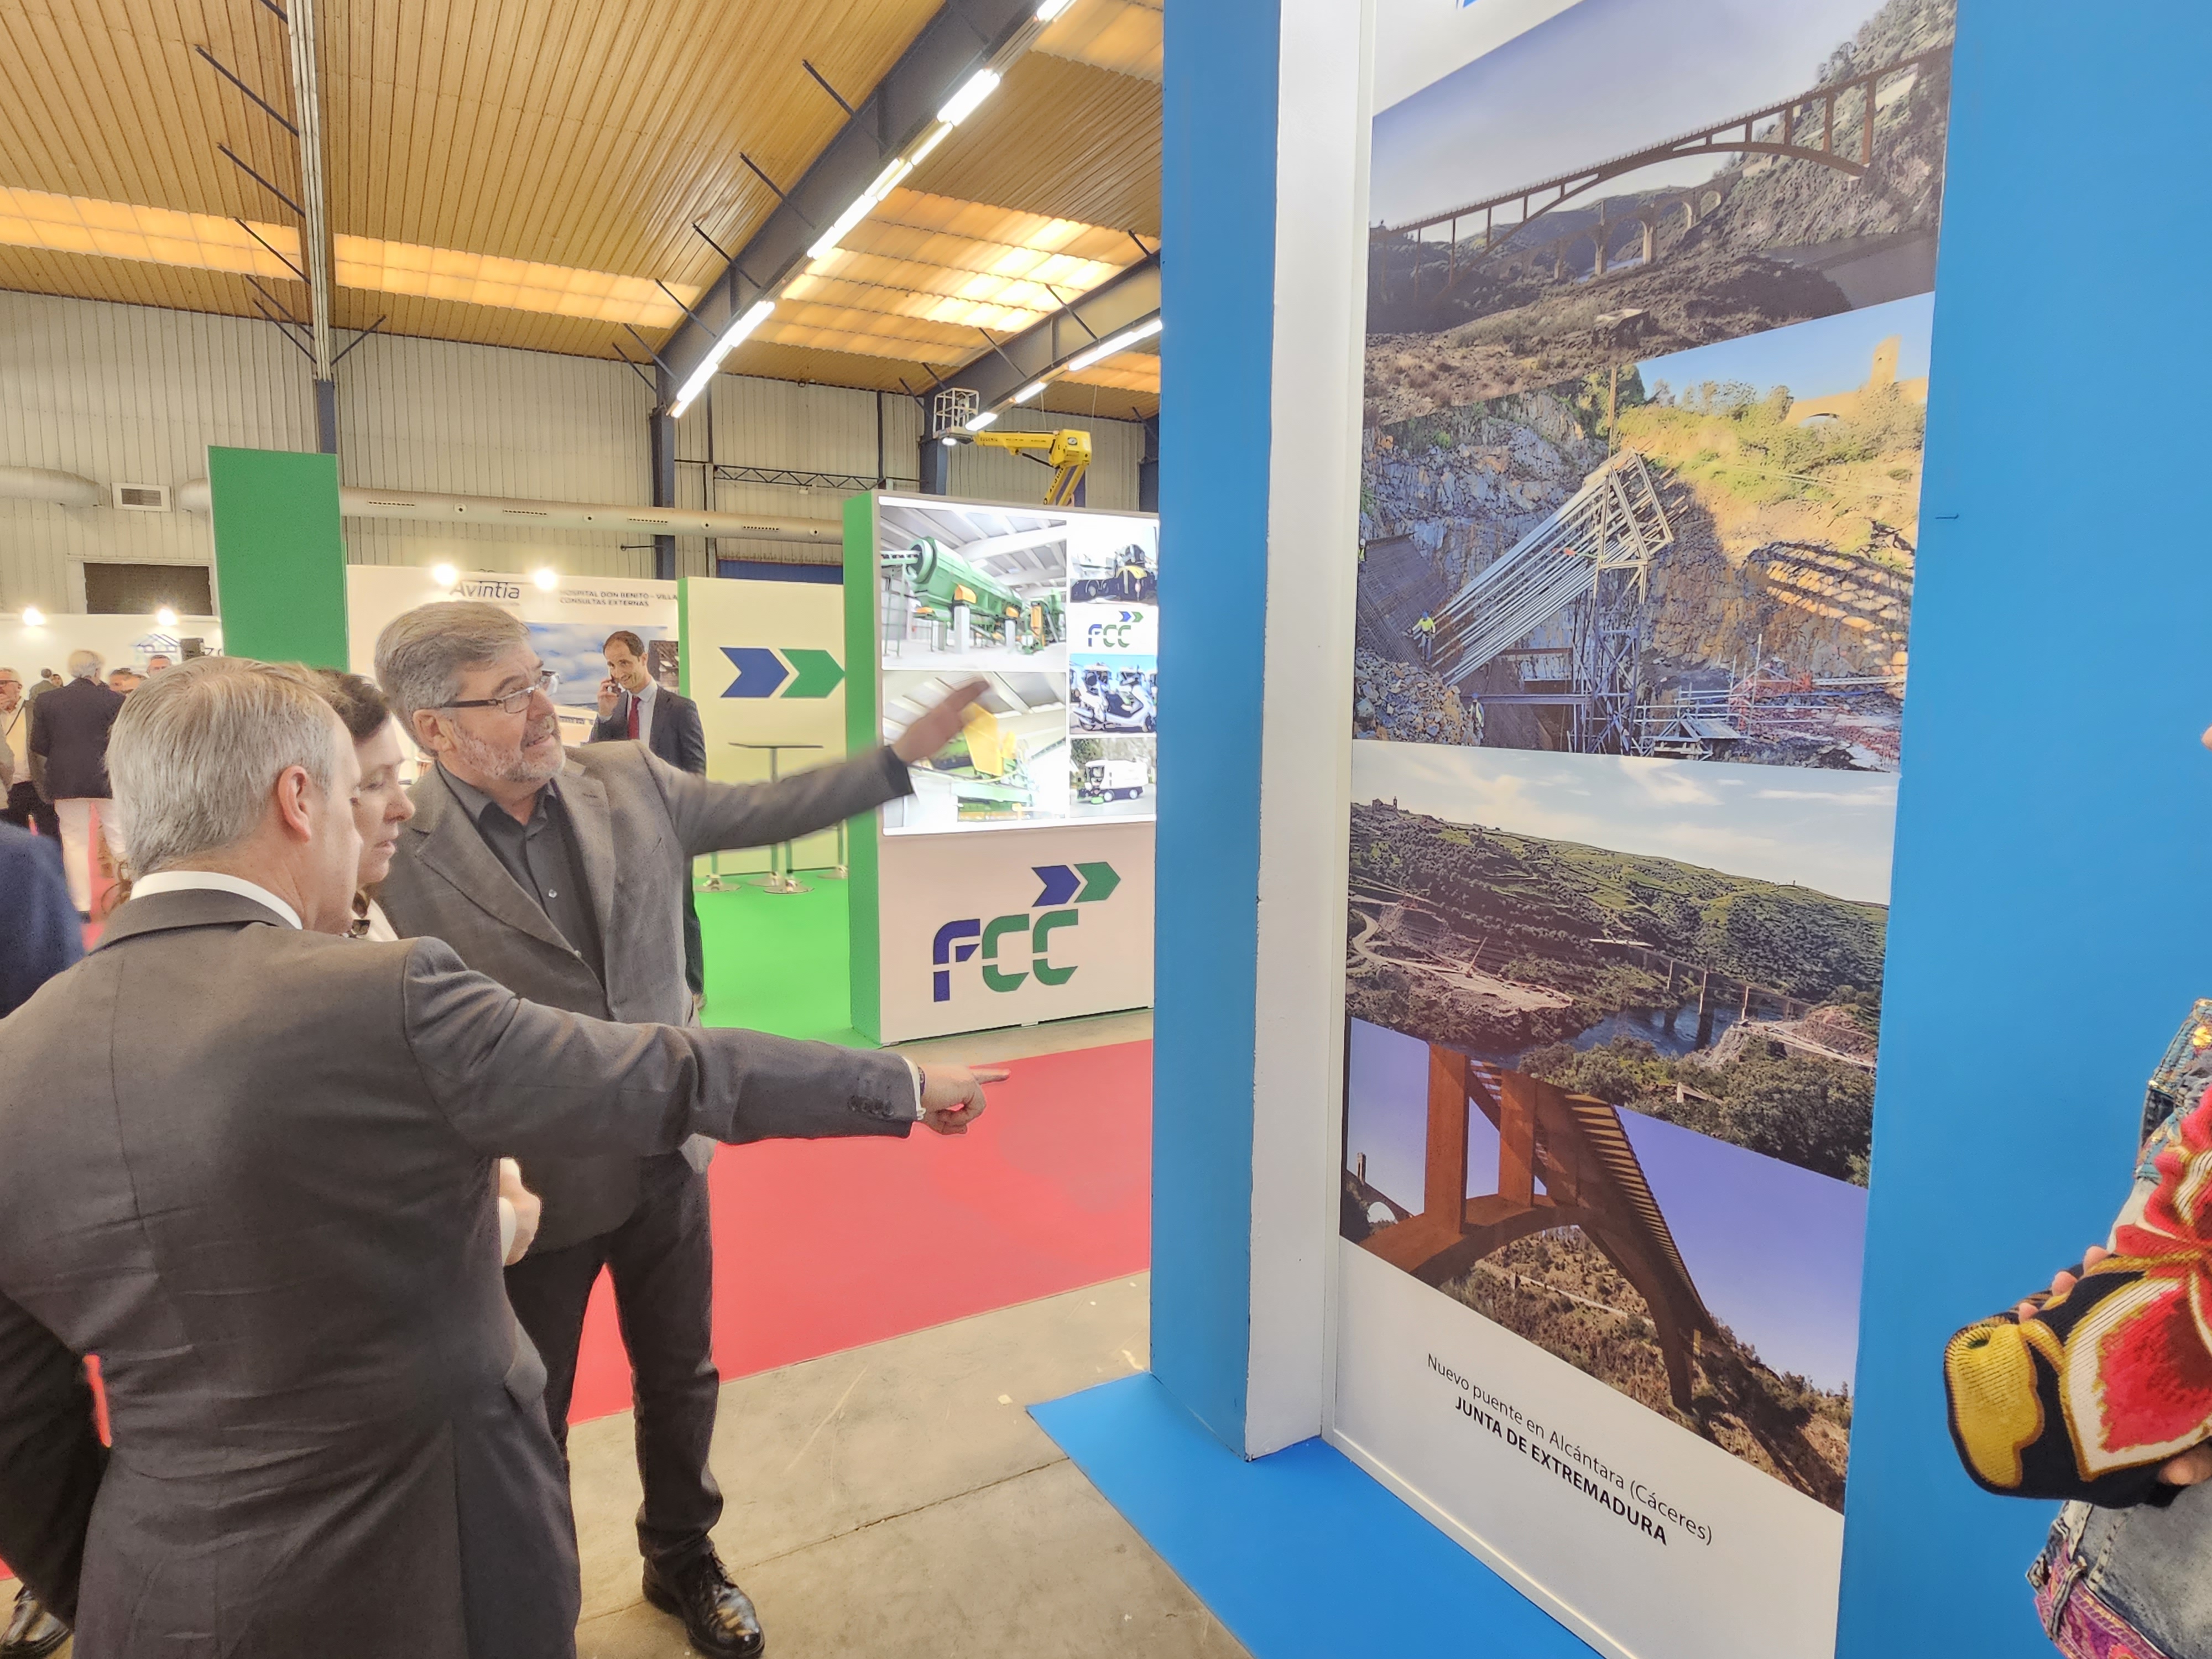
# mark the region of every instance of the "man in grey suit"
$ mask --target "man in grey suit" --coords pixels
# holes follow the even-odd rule
[[[605,1023],[522,1000],[429,939],[383,945],[345,939],[362,844],[351,809],[360,775],[352,741],[303,671],[207,658],[153,680],[117,721],[108,761],[139,883],[94,952],[0,1024],[0,1553],[76,1632],[78,1659],[224,1654],[228,1659],[537,1659],[572,1654],[580,1588],[562,1467],[541,1407],[542,1369],[504,1299],[493,1174],[495,1157],[649,1156],[701,1133],[721,1139],[905,1134],[916,1120],[957,1133],[982,1103],[969,1073],[740,1031]],[[101,1355],[114,1434],[112,1455],[95,1437],[78,1356]]]
[[[717,783],[671,766],[637,741],[604,741],[564,752],[545,671],[520,620],[491,605],[448,601],[398,617],[379,636],[375,667],[389,701],[435,766],[423,774],[380,902],[400,935],[442,939],[466,964],[534,1000],[600,1018],[684,1023],[694,1016],[684,974],[683,902],[696,855],[797,838],[910,792],[906,769],[949,742],[981,683],[955,693],[907,729],[897,744],[766,785]],[[633,1371],[638,1461],[645,1498],[637,1521],[647,1599],[682,1620],[692,1644],[714,1659],[749,1659],[763,1643],[756,1609],[724,1570],[709,1538],[723,1502],[708,1464],[720,1380],[712,1358],[712,1249],[703,1142],[684,1153],[577,1159],[522,1157],[524,1182],[544,1200],[542,1225],[530,1255],[507,1271],[508,1298],[545,1363],[548,1418],[563,1446],[583,1320],[601,1270],[610,1272]]]

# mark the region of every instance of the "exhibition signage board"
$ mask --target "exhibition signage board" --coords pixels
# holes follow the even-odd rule
[[[844,615],[842,591],[832,584],[684,577],[678,584],[685,692],[699,707],[706,743],[708,777],[728,781],[756,781],[838,760],[846,751]],[[841,864],[840,835],[833,829],[793,843],[792,868],[824,869]],[[717,874],[769,869],[766,848],[715,855]]]
[[[1954,29],[1948,0],[1826,0],[1753,11],[1717,0],[1589,0],[1497,12],[1379,0],[1367,211],[1367,300],[1351,798],[1334,1439],[1597,1646],[1641,1659],[1830,1654],[1835,1637],[1872,1123]],[[1698,76],[1653,75],[1652,64],[1694,58]]]
[[[853,1006],[855,1028],[884,1042],[1146,1006],[1151,1000],[1152,824],[1157,793],[1158,658],[1157,523],[1152,517],[881,494],[849,500],[847,513],[844,709],[848,752],[893,738],[925,709],[959,685],[981,678],[987,689],[950,749],[914,769],[915,793],[853,830]]]
[[[272,661],[297,661],[333,668],[346,660],[346,555],[341,521],[336,455],[210,447],[208,453],[216,595],[233,653]]]
[[[431,567],[354,565],[345,570],[347,659],[353,672],[373,676],[375,639],[390,620],[422,604],[469,599],[495,604],[526,623],[534,650],[561,681],[556,695],[564,743],[585,742],[597,714],[597,691],[606,674],[603,641],[617,629],[635,632],[646,643],[647,665],[661,684],[676,690],[680,679],[677,582],[562,574],[550,587],[542,587],[527,574],[461,571],[450,584],[441,582]]]

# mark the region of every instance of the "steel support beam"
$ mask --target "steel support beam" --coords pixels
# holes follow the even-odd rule
[[[666,339],[659,354],[673,377],[666,391],[682,386],[732,323],[764,294],[773,294],[806,259],[808,248],[881,173],[887,160],[921,137],[953,93],[1034,24],[1036,0],[945,0],[900,58],[797,181],[782,186],[780,204],[728,262]]]
[[[675,506],[676,457],[676,422],[667,411],[675,389],[665,368],[659,368],[656,404],[648,415],[648,441],[653,505],[670,508]],[[655,580],[673,580],[677,578],[676,543],[673,535],[655,535],[653,539]]]
[[[291,0],[288,21],[289,52],[303,197],[301,240],[308,279],[308,326],[315,393],[319,447],[323,453],[335,454],[337,449],[337,391],[330,311],[332,244],[326,213],[325,166],[313,0]]]
[[[976,391],[981,409],[1003,406],[1019,390],[1098,342],[1159,314],[1161,289],[1159,254],[1158,251],[1022,331],[989,345],[959,368],[942,376],[920,395],[926,421],[933,393],[941,387],[957,386]]]

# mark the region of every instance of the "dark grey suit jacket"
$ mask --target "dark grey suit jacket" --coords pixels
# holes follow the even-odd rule
[[[765,784],[723,784],[678,771],[631,741],[570,749],[558,785],[575,834],[603,946],[605,985],[501,865],[438,770],[427,771],[412,793],[418,812],[401,833],[392,870],[377,898],[398,933],[444,939],[465,963],[535,1001],[601,1018],[687,1024],[695,1018],[684,971],[683,904],[695,855],[796,839],[910,792],[906,768],[888,748]],[[611,1231],[629,1218],[641,1198],[640,1164],[634,1158],[559,1159],[523,1155],[525,1180],[545,1207],[534,1250],[555,1249]],[[694,1164],[703,1168],[708,1147],[694,1147]]]
[[[44,764],[43,788],[48,800],[83,798],[106,799],[111,794],[105,763],[109,733],[125,702],[122,695],[93,679],[72,679],[66,684],[39,697],[32,707],[28,748]]]
[[[654,693],[654,715],[646,744],[653,753],[679,770],[702,775],[707,770],[707,757],[702,720],[696,702],[663,687]],[[594,721],[590,740],[593,743],[626,740],[632,696],[623,691],[613,714]]]
[[[701,1132],[723,1139],[907,1133],[911,1077],[900,1060],[728,1030],[613,1025],[524,1002],[429,939],[379,945],[292,930],[246,897],[182,891],[135,899],[115,915],[99,948],[0,1024],[0,1553],[76,1631],[77,1659],[538,1659],[571,1654],[580,1593],[565,1474],[542,1412],[543,1370],[508,1310],[501,1277],[493,1155],[650,1154]],[[111,1458],[95,1441],[76,1356],[101,1355],[115,1438]]]

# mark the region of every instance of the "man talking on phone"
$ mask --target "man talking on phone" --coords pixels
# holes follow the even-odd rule
[[[598,686],[598,719],[589,737],[592,743],[629,740],[642,742],[652,753],[684,772],[703,777],[708,763],[702,718],[695,702],[657,684],[648,671],[645,643],[636,633],[622,629],[609,635],[602,646],[609,674]],[[702,942],[693,886],[686,881],[683,893],[685,981],[696,1009],[703,1006],[704,984]]]

